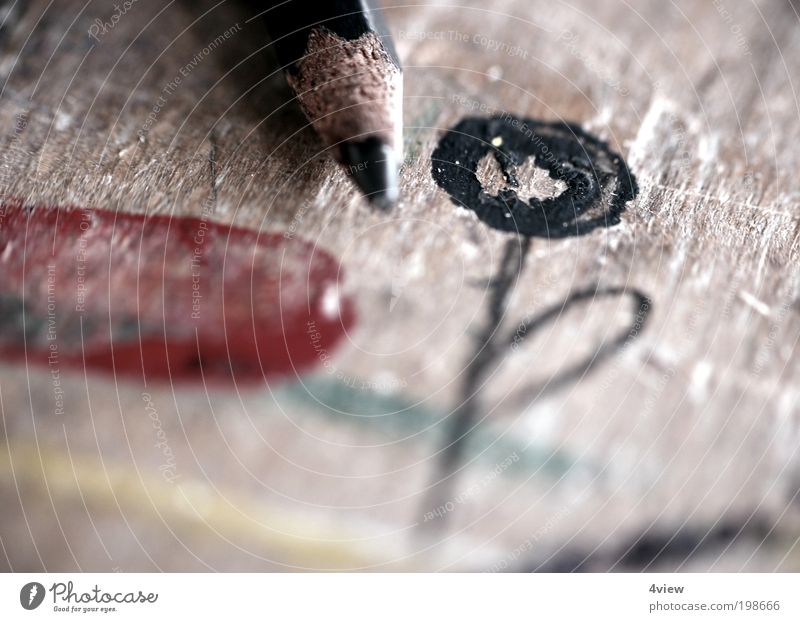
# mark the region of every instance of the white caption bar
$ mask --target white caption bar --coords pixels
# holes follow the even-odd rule
[[[0,574],[0,620],[177,620],[196,614],[204,619],[243,620],[335,620],[360,621],[459,620],[534,620],[549,615],[554,619],[636,621],[651,620],[800,620],[799,577],[791,574],[702,574],[687,575],[653,574],[535,575],[509,574],[114,574],[21,574]]]

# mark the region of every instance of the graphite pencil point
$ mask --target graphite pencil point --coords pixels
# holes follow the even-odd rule
[[[334,155],[374,206],[388,207],[397,200],[397,166],[402,157],[402,70],[390,37],[377,11],[364,0],[339,0],[335,2],[313,3],[291,0],[275,3],[264,15],[277,56],[285,71],[288,82],[297,95],[298,103],[326,146],[331,147]]]
[[[398,198],[397,172],[398,168],[397,160],[393,146],[386,144],[376,137],[371,137],[360,141],[347,141],[340,146],[341,161],[365,196],[374,206],[384,209],[389,209],[394,205]]]

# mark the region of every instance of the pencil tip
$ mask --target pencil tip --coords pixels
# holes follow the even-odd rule
[[[390,209],[398,200],[397,159],[394,149],[376,137],[370,137],[360,141],[347,141],[341,145],[342,162],[350,175],[372,205],[381,209]]]

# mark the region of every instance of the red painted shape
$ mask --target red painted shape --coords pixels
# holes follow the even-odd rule
[[[49,366],[109,370],[120,376],[143,376],[148,380],[244,382],[295,374],[321,362],[354,322],[354,304],[339,292],[340,269],[336,258],[306,241],[278,233],[265,233],[222,225],[200,218],[137,215],[71,207],[25,206],[19,200],[0,201],[0,357],[7,360],[24,360]]]

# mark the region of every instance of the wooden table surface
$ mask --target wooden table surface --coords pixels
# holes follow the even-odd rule
[[[132,0],[116,8],[98,1],[16,1],[0,15],[0,202],[0,435],[0,567],[14,571],[287,570],[313,569],[430,570],[800,570],[800,405],[798,223],[800,216],[800,6],[787,0],[627,2],[497,0],[386,5],[386,17],[404,66],[405,159],[401,173],[402,201],[391,214],[371,210],[311,131],[268,52],[261,24],[235,3]],[[639,189],[616,221],[579,236],[550,237],[498,230],[455,202],[433,177],[432,152],[459,121],[506,114],[533,122],[569,122],[626,163]],[[298,351],[275,331],[266,348],[306,357],[247,379],[208,382],[202,366],[226,362],[226,350],[174,375],[143,361],[144,375],[126,371],[118,347],[139,343],[120,317],[155,319],[155,335],[195,325],[183,312],[192,298],[190,245],[162,252],[182,226],[214,228],[218,291],[204,290],[203,338],[237,349],[229,324],[252,322],[297,332]],[[519,166],[520,195],[557,198],[565,187],[528,160]],[[482,158],[476,175],[490,196],[508,187],[496,159]],[[52,211],[83,214],[90,234],[56,237]],[[102,327],[91,334],[116,355],[87,360],[84,331],[93,317]],[[80,248],[88,254],[86,312],[75,301]],[[277,264],[301,285],[299,292],[272,283]],[[258,311],[226,317],[207,310],[221,304]],[[270,263],[258,278],[235,281],[260,261]],[[143,214],[154,225],[143,253]],[[255,239],[276,244],[254,259]],[[58,344],[58,362],[42,359],[51,343]],[[48,260],[61,279],[48,290]],[[316,311],[324,346],[314,343]]]

